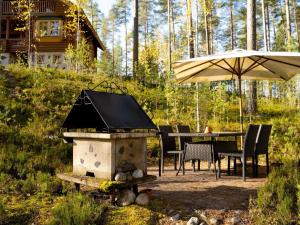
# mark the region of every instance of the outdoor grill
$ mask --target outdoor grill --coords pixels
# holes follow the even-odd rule
[[[135,99],[135,98],[116,85],[105,82],[98,85],[93,89],[83,90],[77,99],[66,119],[62,126],[68,130],[64,134],[65,139],[73,142],[73,174],[80,176],[89,176],[113,180],[116,173],[132,171],[138,169],[142,170],[145,176],[147,173],[147,158],[146,137],[156,136],[156,126]],[[94,91],[97,86],[104,87],[106,91]],[[122,93],[112,93],[117,90]]]

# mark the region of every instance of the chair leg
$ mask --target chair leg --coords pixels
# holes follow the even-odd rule
[[[268,153],[266,153],[266,157],[267,171],[267,176],[269,173],[269,160]]]
[[[221,160],[219,156],[218,163],[218,176],[220,179],[221,175]]]
[[[195,160],[192,160],[193,168],[193,172],[195,172]]]
[[[253,178],[256,177],[256,169],[255,156],[252,156],[252,176]]]
[[[245,156],[243,159],[242,165],[243,163],[243,168],[242,175],[243,181],[246,181],[246,177],[247,165],[247,161]]]
[[[177,160],[176,162],[177,158],[176,160],[176,154],[174,154],[174,169],[176,172],[177,168]]]
[[[198,160],[198,171],[200,171],[200,160]]]
[[[229,155],[228,157],[228,164],[227,171],[227,175],[230,176],[230,161],[231,157]]]
[[[256,173],[256,177],[258,177],[259,166],[258,161],[259,163],[258,159],[258,155],[255,155],[255,161]]]
[[[234,157],[234,175],[237,175],[237,168],[236,161],[236,157]]]
[[[184,156],[183,155],[179,155],[180,162],[179,165],[179,169],[177,171],[176,175],[177,177],[182,167],[183,171],[184,169]]]
[[[164,156],[162,152],[161,157],[161,173],[164,173]]]
[[[208,162],[208,170],[211,171],[211,162]]]

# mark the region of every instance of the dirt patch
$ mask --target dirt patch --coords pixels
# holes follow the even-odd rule
[[[257,178],[247,177],[246,183],[242,181],[239,169],[236,176],[228,176],[224,170],[221,177],[217,181],[214,173],[206,169],[208,165],[203,165],[204,170],[193,172],[188,162],[186,165],[187,169],[185,175],[180,174],[177,176],[172,166],[165,167],[165,173],[155,181],[141,186],[141,188],[149,188],[153,189],[153,196],[162,200],[168,209],[166,210],[168,218],[178,213],[179,213],[181,220],[186,221],[193,215],[199,215],[204,212],[208,218],[214,217],[219,218],[222,222],[219,224],[226,224],[229,219],[234,216],[239,216],[242,220],[244,224],[251,224],[248,212],[248,207],[250,196],[256,196],[257,190],[265,181],[265,176]],[[147,170],[149,174],[158,175],[158,171],[157,167],[151,167]],[[173,223],[176,224],[180,224],[180,220]],[[251,174],[250,167],[248,173],[251,177]],[[222,168],[226,168],[225,164]]]

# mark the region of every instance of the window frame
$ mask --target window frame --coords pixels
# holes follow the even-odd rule
[[[36,36],[40,38],[58,38],[62,37],[63,31],[63,21],[59,19],[49,19],[45,20],[36,20],[36,25],[37,23],[36,30]],[[47,29],[46,34],[41,34],[42,31],[46,29],[41,30],[41,24],[47,24]],[[53,24],[56,22],[58,23],[58,28],[56,29],[52,29],[54,28]],[[54,30],[56,31],[57,29],[58,33],[57,35],[52,35],[52,34]]]

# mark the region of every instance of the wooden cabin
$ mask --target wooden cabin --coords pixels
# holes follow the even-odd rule
[[[64,68],[65,66],[64,53],[70,43],[75,47],[76,47],[77,40],[76,31],[71,32],[68,30],[66,25],[68,20],[70,20],[67,15],[68,9],[73,6],[71,2],[67,0],[30,0],[34,6],[31,14],[30,31],[21,31],[16,28],[24,27],[24,22],[21,21],[18,15],[20,13],[20,9],[13,4],[13,0],[0,0],[0,61],[3,66],[4,65],[15,62],[18,55],[25,56],[24,58],[28,59],[28,53],[32,63],[39,66],[56,67]],[[98,49],[104,50],[105,48],[94,28],[82,11],[82,15],[80,25],[80,37],[84,36],[91,50],[91,57],[96,58]],[[30,39],[30,51],[28,44]]]

